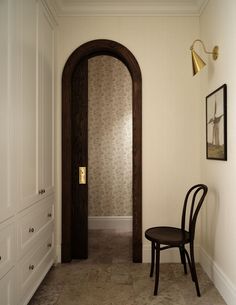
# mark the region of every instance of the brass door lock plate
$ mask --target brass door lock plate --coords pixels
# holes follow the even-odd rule
[[[79,184],[86,184],[86,167],[79,167]]]

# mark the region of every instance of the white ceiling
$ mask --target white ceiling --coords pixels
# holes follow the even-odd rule
[[[44,0],[50,8],[53,13],[57,16],[163,16],[199,16],[209,0]]]

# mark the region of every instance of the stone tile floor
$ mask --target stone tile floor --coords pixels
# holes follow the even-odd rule
[[[181,264],[161,264],[160,273],[159,296],[153,296],[154,279],[149,278],[149,272],[150,264],[133,264],[131,260],[131,235],[118,233],[114,231],[91,231],[89,237],[89,248],[90,252],[89,259],[85,261],[74,261],[69,264],[59,264],[52,268],[28,305],[225,305],[225,303],[207,276],[199,265],[197,267],[198,276],[202,295],[199,299],[196,295],[195,287],[189,275],[185,276]]]

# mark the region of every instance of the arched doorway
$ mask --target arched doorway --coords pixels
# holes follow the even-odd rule
[[[110,55],[120,60],[125,64],[129,71],[132,79],[132,105],[133,145],[132,149],[133,169],[132,179],[133,183],[132,189],[133,193],[133,209],[133,262],[142,262],[142,83],[141,72],[137,61],[131,52],[124,46],[114,41],[108,40],[94,40],[84,44],[76,49],[69,57],[64,67],[62,79],[62,262],[69,262],[72,258],[72,236],[73,232],[72,213],[72,189],[71,185],[72,169],[71,163],[72,147],[72,116],[71,109],[73,93],[72,81],[75,74],[84,80],[78,68],[85,58],[90,58],[99,55]],[[86,226],[87,220],[84,218],[84,225]]]

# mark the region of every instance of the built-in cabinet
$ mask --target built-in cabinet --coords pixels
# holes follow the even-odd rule
[[[0,3],[0,67],[0,184],[1,188],[0,195],[0,205],[1,209],[0,214],[0,222],[14,215],[16,204],[16,189],[17,185],[15,176],[16,164],[15,154],[16,150],[15,139],[15,116],[14,105],[16,104],[14,100],[15,96],[15,90],[11,90],[9,83],[14,81],[15,77],[13,67],[16,62],[16,55],[14,56],[14,45],[15,31],[13,28],[15,27],[14,10],[12,10],[12,3],[5,0],[1,0]],[[15,59],[10,64],[8,60],[10,57]],[[12,20],[12,24],[10,27],[9,22],[10,17]],[[13,188],[15,192],[11,192]]]
[[[34,0],[22,0],[23,6],[23,10],[21,24],[22,32],[27,36],[22,39],[19,51],[21,59],[21,68],[20,80],[21,84],[20,101],[21,105],[19,115],[21,134],[18,140],[20,149],[19,155],[20,159],[20,173],[19,177],[20,197],[20,209],[24,208],[52,193],[54,188],[53,167],[53,157],[54,155],[53,144],[53,56],[54,52],[53,27],[41,2]]]
[[[0,305],[26,305],[54,262],[54,138],[54,24],[49,12],[43,0],[0,0],[0,48],[1,52],[0,61],[0,181],[1,188],[0,195]]]

